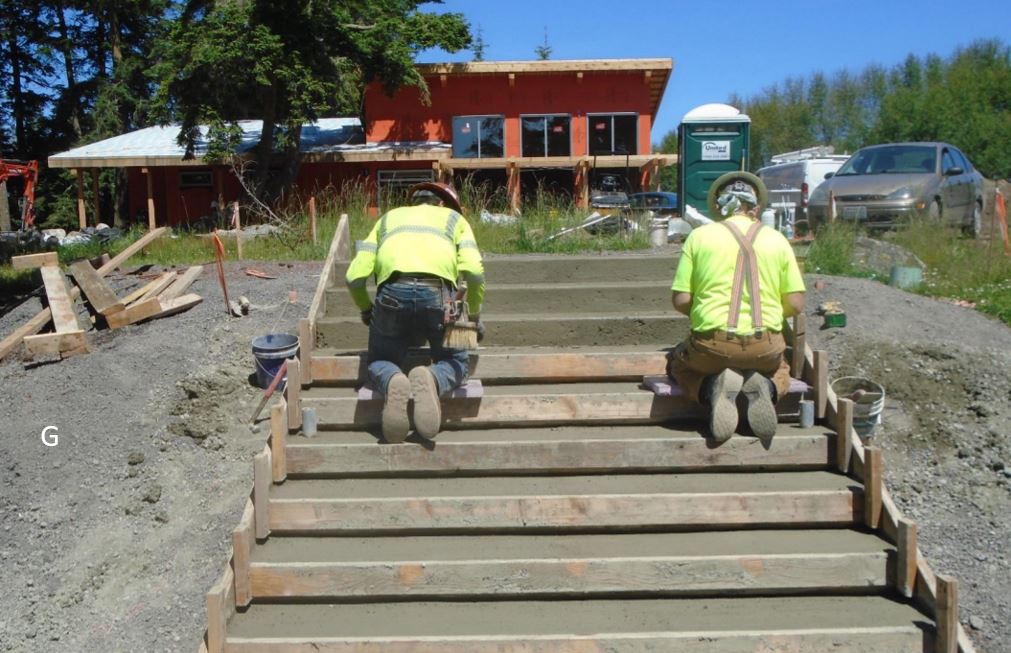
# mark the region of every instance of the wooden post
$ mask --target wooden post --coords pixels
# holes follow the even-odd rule
[[[509,196],[511,213],[518,216],[520,209],[520,169],[514,161],[507,164],[507,187]]]
[[[237,259],[241,260],[243,257],[240,214],[239,204],[237,201],[232,203],[232,220],[236,235],[236,243]]]
[[[958,653],[958,585],[956,580],[948,575],[936,574],[936,612],[935,617],[937,625],[935,649],[937,653]]]
[[[317,244],[317,214],[315,197],[310,195],[309,202],[309,215],[310,233],[313,245]]]
[[[217,191],[217,205],[221,211],[225,205],[224,194],[223,171],[219,168],[214,170],[214,178]]]
[[[286,439],[288,428],[287,420],[288,404],[283,400],[275,403],[271,408],[270,421],[271,429],[270,442],[272,465],[272,479],[274,483],[282,483],[286,477],[286,464],[285,455]],[[291,386],[291,379],[290,372],[293,361],[289,361],[289,375],[286,388]]]
[[[590,167],[590,163],[584,160],[580,162],[582,173],[580,183],[579,196],[580,198],[581,208],[588,208],[590,195],[589,185]]]
[[[155,207],[153,195],[153,185],[152,172],[150,168],[142,168],[142,173],[146,175],[147,189],[147,207],[148,227],[149,231],[154,230],[156,226]]]
[[[84,188],[83,171],[80,169],[75,169],[77,196],[77,206],[79,222],[79,228],[83,230],[87,226],[87,222],[85,205]]]
[[[270,533],[268,515],[269,489],[272,478],[272,465],[270,449],[266,446],[263,451],[254,458],[254,488],[253,495],[255,535],[258,540],[266,539]]]
[[[236,606],[247,607],[251,601],[252,595],[249,583],[250,553],[253,545],[254,511],[252,502],[248,499],[238,526],[234,529],[232,534],[233,550],[232,566],[234,577]]]
[[[312,354],[315,344],[311,318],[301,318],[298,323],[299,351],[300,370],[303,383],[308,384],[312,382]]]
[[[878,528],[882,509],[883,482],[882,477],[882,450],[877,447],[865,447],[864,476],[864,522],[867,527],[873,530]]]
[[[823,350],[815,350],[813,353],[814,371],[813,369],[814,385],[814,390],[816,409],[816,418],[821,419],[825,419],[828,396],[828,354]]]
[[[802,313],[795,316],[793,322],[793,336],[791,366],[791,377],[798,379],[802,379],[804,370],[806,343],[806,315]]]
[[[848,472],[852,447],[852,435],[853,401],[848,399],[839,399],[838,403],[836,427],[836,460],[837,470],[844,475]]]
[[[300,360],[296,358],[288,360],[288,368],[287,381],[285,387],[285,394],[287,405],[287,429],[294,431],[301,428],[302,422],[301,404],[300,397],[302,385],[300,370]]]
[[[918,553],[917,530],[915,522],[906,518],[900,518],[898,524],[898,532],[897,543],[898,555],[896,575],[896,583],[897,589],[905,598],[912,598],[917,573]]]
[[[101,222],[100,213],[99,181],[100,169],[95,168],[91,169],[93,200],[93,211],[94,221],[96,226]]]

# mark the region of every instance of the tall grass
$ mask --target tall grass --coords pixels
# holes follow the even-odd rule
[[[817,237],[812,243],[807,253],[805,268],[807,272],[813,272],[830,275],[847,276],[857,275],[858,271],[853,264],[853,258],[857,229],[850,224],[837,222],[823,226],[819,231]]]

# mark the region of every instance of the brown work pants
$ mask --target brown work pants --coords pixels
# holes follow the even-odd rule
[[[699,402],[699,391],[705,378],[719,373],[726,369],[733,369],[741,372],[756,371],[771,379],[776,387],[777,398],[787,395],[790,383],[790,368],[783,355],[786,348],[786,343],[781,333],[765,332],[760,336],[731,336],[721,330],[704,334],[692,333],[688,340],[678,344],[668,356],[667,372],[680,386],[686,397]]]

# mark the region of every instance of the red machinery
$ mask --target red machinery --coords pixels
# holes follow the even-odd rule
[[[23,195],[25,199],[21,217],[21,231],[27,231],[33,227],[35,219],[34,203],[35,199],[35,188],[38,178],[38,161],[7,161],[0,159],[0,183],[6,182],[10,177],[22,177],[24,181]]]

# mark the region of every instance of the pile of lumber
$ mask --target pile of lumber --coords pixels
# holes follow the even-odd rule
[[[57,253],[53,252],[14,257],[12,263],[15,269],[40,269],[49,306],[0,343],[0,357],[5,356],[23,342],[29,359],[45,355],[71,356],[89,351],[88,331],[91,325],[81,325],[75,304],[82,295],[89,306],[96,326],[117,329],[146,320],[168,316],[186,310],[203,300],[199,295],[185,292],[202,271],[202,266],[193,266],[181,273],[174,271],[167,272],[123,297],[117,295],[104,278],[137,252],[165,233],[166,229],[162,228],[149,232],[97,269],[87,260],[77,261],[68,267],[74,281],[72,285],[59,266]],[[53,332],[39,333],[50,321],[53,326]]]

